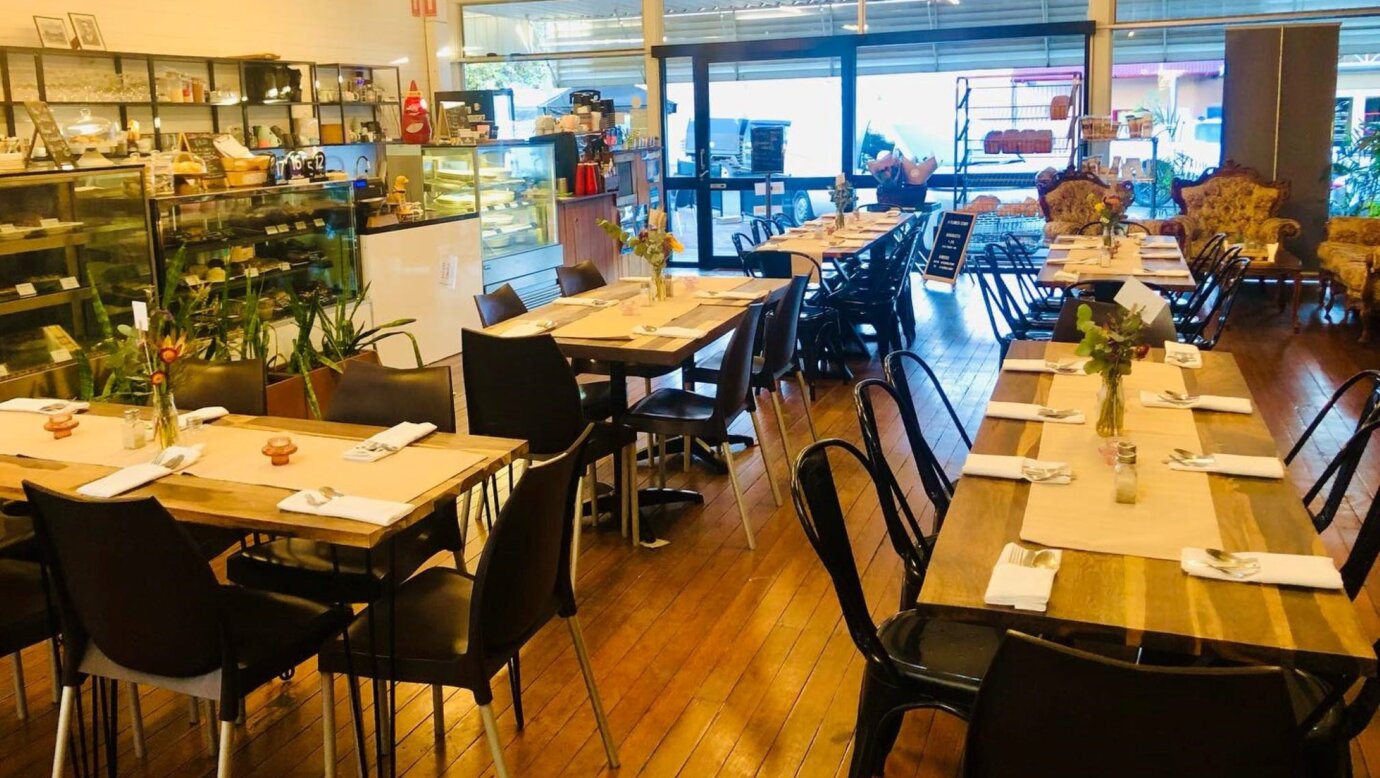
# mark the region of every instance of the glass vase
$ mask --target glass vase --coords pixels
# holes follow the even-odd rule
[[[845,228],[846,222],[846,212],[841,208],[835,212],[835,226],[837,230],[841,230]]]
[[[154,429],[154,439],[161,450],[179,444],[179,432],[178,413],[173,394],[170,390],[162,389],[155,389],[153,395]]]
[[[1096,428],[1097,435],[1105,438],[1120,437],[1124,431],[1125,399],[1122,377],[1118,372],[1103,375],[1103,383],[1098,392],[1099,412]]]
[[[659,302],[668,299],[667,286],[667,280],[665,276],[664,268],[653,266],[651,273],[651,287],[650,291],[653,302]]]

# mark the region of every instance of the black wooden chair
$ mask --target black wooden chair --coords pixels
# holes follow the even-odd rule
[[[482,326],[488,327],[526,313],[528,309],[511,285],[506,283],[492,292],[475,295],[474,298]]]
[[[218,702],[220,723],[218,777],[229,778],[235,726],[245,695],[313,656],[324,641],[342,631],[349,621],[348,610],[305,599],[220,583],[178,524],[154,498],[96,501],[73,498],[25,481],[24,488],[34,510],[35,528],[53,577],[63,638],[62,691],[54,758],[54,776],[61,774],[78,690],[86,676],[154,686]],[[326,773],[335,771],[333,679],[327,670],[321,678]],[[110,714],[118,710],[112,686]]]
[[[586,260],[571,266],[562,266],[555,269],[559,289],[563,296],[571,296],[605,286],[607,282],[601,273],[592,261]]]
[[[1226,776],[1281,778],[1301,775],[1301,740],[1285,671],[1277,667],[1229,668],[1170,668],[1129,664],[1013,632],[1006,636],[988,668],[968,728],[963,761],[964,778],[1008,778],[1016,775],[1139,778],[1218,778]]]
[[[600,732],[610,769],[619,767],[617,752],[597,690],[577,616],[577,607],[571,582],[570,554],[578,476],[586,437],[583,433],[565,452],[525,470],[492,528],[474,575],[446,567],[431,567],[402,584],[393,597],[374,604],[357,616],[349,629],[349,641],[334,640],[321,649],[319,664],[323,672],[344,672],[356,667],[381,680],[458,687],[472,691],[479,710],[498,777],[508,777],[492,707],[492,676],[518,656],[522,647],[553,617],[566,621]],[[390,652],[383,635],[370,633],[386,624],[394,625],[396,643]]]
[[[852,444],[835,438],[810,444],[797,459],[792,487],[795,510],[808,539],[830,576],[852,639],[866,661],[855,731],[850,778],[879,775],[900,728],[902,713],[911,709],[936,708],[966,719],[978,694],[978,688],[1000,640],[1000,632],[992,628],[926,618],[917,610],[903,610],[877,626],[865,597],[829,458],[830,451],[835,451],[871,476],[867,457]]]

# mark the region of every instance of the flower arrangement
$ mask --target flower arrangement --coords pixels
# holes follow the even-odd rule
[[[1144,358],[1149,349],[1139,341],[1144,324],[1139,306],[1118,312],[1102,326],[1094,322],[1091,308],[1083,303],[1077,310],[1077,327],[1084,337],[1075,350],[1077,355],[1090,358],[1083,368],[1086,374],[1101,374],[1102,384],[1097,432],[1102,437],[1120,436],[1124,428],[1124,396],[1122,378],[1131,373],[1133,359]]]
[[[140,331],[138,356],[142,374],[146,377],[151,404],[154,410],[154,435],[161,449],[176,445],[179,431],[178,415],[174,398],[174,377],[178,363],[187,352],[187,333],[180,329],[172,313],[165,309],[156,308],[149,311],[147,329]]]
[[[1090,193],[1088,198],[1095,216],[1102,225],[1103,229],[1103,245],[1107,248],[1111,248],[1115,235],[1122,231],[1125,220],[1127,204],[1120,195],[1110,194],[1099,198],[1095,193]]]
[[[830,189],[831,200],[836,208],[836,228],[842,228],[847,213],[856,206],[856,197],[854,189],[845,174],[841,173],[836,176],[834,185]]]
[[[646,261],[651,270],[653,288],[656,299],[661,300],[666,298],[664,270],[674,252],[685,250],[683,244],[666,228],[667,218],[665,210],[653,209],[648,212],[647,226],[635,234],[624,230],[619,224],[602,219],[597,222],[602,230],[619,243],[621,247]]]

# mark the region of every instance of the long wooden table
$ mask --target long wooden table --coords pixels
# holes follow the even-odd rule
[[[1130,646],[1303,668],[1323,673],[1375,675],[1376,654],[1349,598],[1339,592],[1207,580],[1186,575],[1174,561],[1065,550],[1046,613],[1031,612],[984,604],[984,595],[993,566],[1004,544],[1019,540],[1027,497],[1033,486],[1025,482],[963,477],[934,549],[918,604],[924,611],[951,619],[976,622],[1050,636],[1099,638]],[[1208,475],[1225,550],[1325,555],[1325,551],[1295,488],[1288,480],[1264,480]],[[1194,412],[1203,450],[1256,455],[1278,455],[1277,447],[1260,414]],[[1042,424],[985,418],[975,441],[974,453],[1036,455]],[[1204,368],[1183,371],[1191,393],[1250,396],[1243,376],[1231,354],[1204,353]],[[1019,402],[1044,402],[1054,375],[1002,372],[992,399]],[[1072,345],[1019,342],[1012,346],[1011,357],[1064,356]],[[1163,352],[1156,348],[1149,359],[1162,362]]]
[[[897,232],[920,215],[914,212],[900,212],[894,215],[883,212],[855,212],[858,216],[849,215],[841,232],[846,235],[858,231],[869,231],[865,236],[851,239],[841,238],[834,234],[819,240],[813,236],[815,232],[825,230],[835,224],[833,215],[820,217],[792,230],[786,234],[774,236],[756,246],[757,249],[790,251],[808,255],[819,261],[872,253],[887,248]],[[796,269],[800,274],[807,271]]]
[[[1140,263],[1146,271],[1173,271],[1186,274],[1179,276],[1167,276],[1148,273],[1107,272],[1115,268],[1100,268],[1090,265],[1066,264],[1056,261],[1068,258],[1070,246],[1056,242],[1047,247],[1045,261],[1040,270],[1036,283],[1041,286],[1056,288],[1065,288],[1075,283],[1124,281],[1134,277],[1153,287],[1169,292],[1190,292],[1196,289],[1196,283],[1181,252],[1173,238],[1168,236],[1147,236],[1144,243],[1148,247],[1173,247],[1177,256],[1173,258],[1144,258]],[[1055,276],[1062,270],[1078,273],[1078,282],[1066,280]]]
[[[456,450],[481,455],[484,459],[412,499],[413,512],[386,527],[364,522],[279,511],[276,504],[293,492],[287,489],[177,475],[168,477],[122,495],[122,497],[155,496],[177,520],[244,531],[312,539],[350,547],[373,548],[431,514],[436,503],[459,496],[507,464],[526,454],[526,441],[480,436],[435,433],[412,445]],[[77,487],[115,471],[113,467],[69,463],[0,454],[0,498],[23,499],[23,480],[72,493]],[[217,426],[232,426],[263,431],[266,437],[280,431],[361,441],[378,432],[380,428],[320,421],[231,415],[211,423]],[[126,406],[94,403],[88,413],[106,416],[119,416]],[[33,414],[34,424],[42,424],[42,417]],[[150,460],[157,449],[148,448]]]

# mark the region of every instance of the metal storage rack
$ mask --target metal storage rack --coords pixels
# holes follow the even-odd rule
[[[1085,112],[1086,96],[1081,75],[1069,79],[1044,81],[1009,76],[956,79],[954,142],[954,203],[966,204],[973,188],[1033,188],[1036,174],[1045,167],[1061,168],[1075,163],[1078,157],[1076,138],[1078,118]],[[1048,132],[1049,146],[1035,149],[994,150],[984,142],[988,133],[1006,130]],[[1069,97],[1067,115],[1062,118],[1052,118],[1052,106],[1057,96]]]

